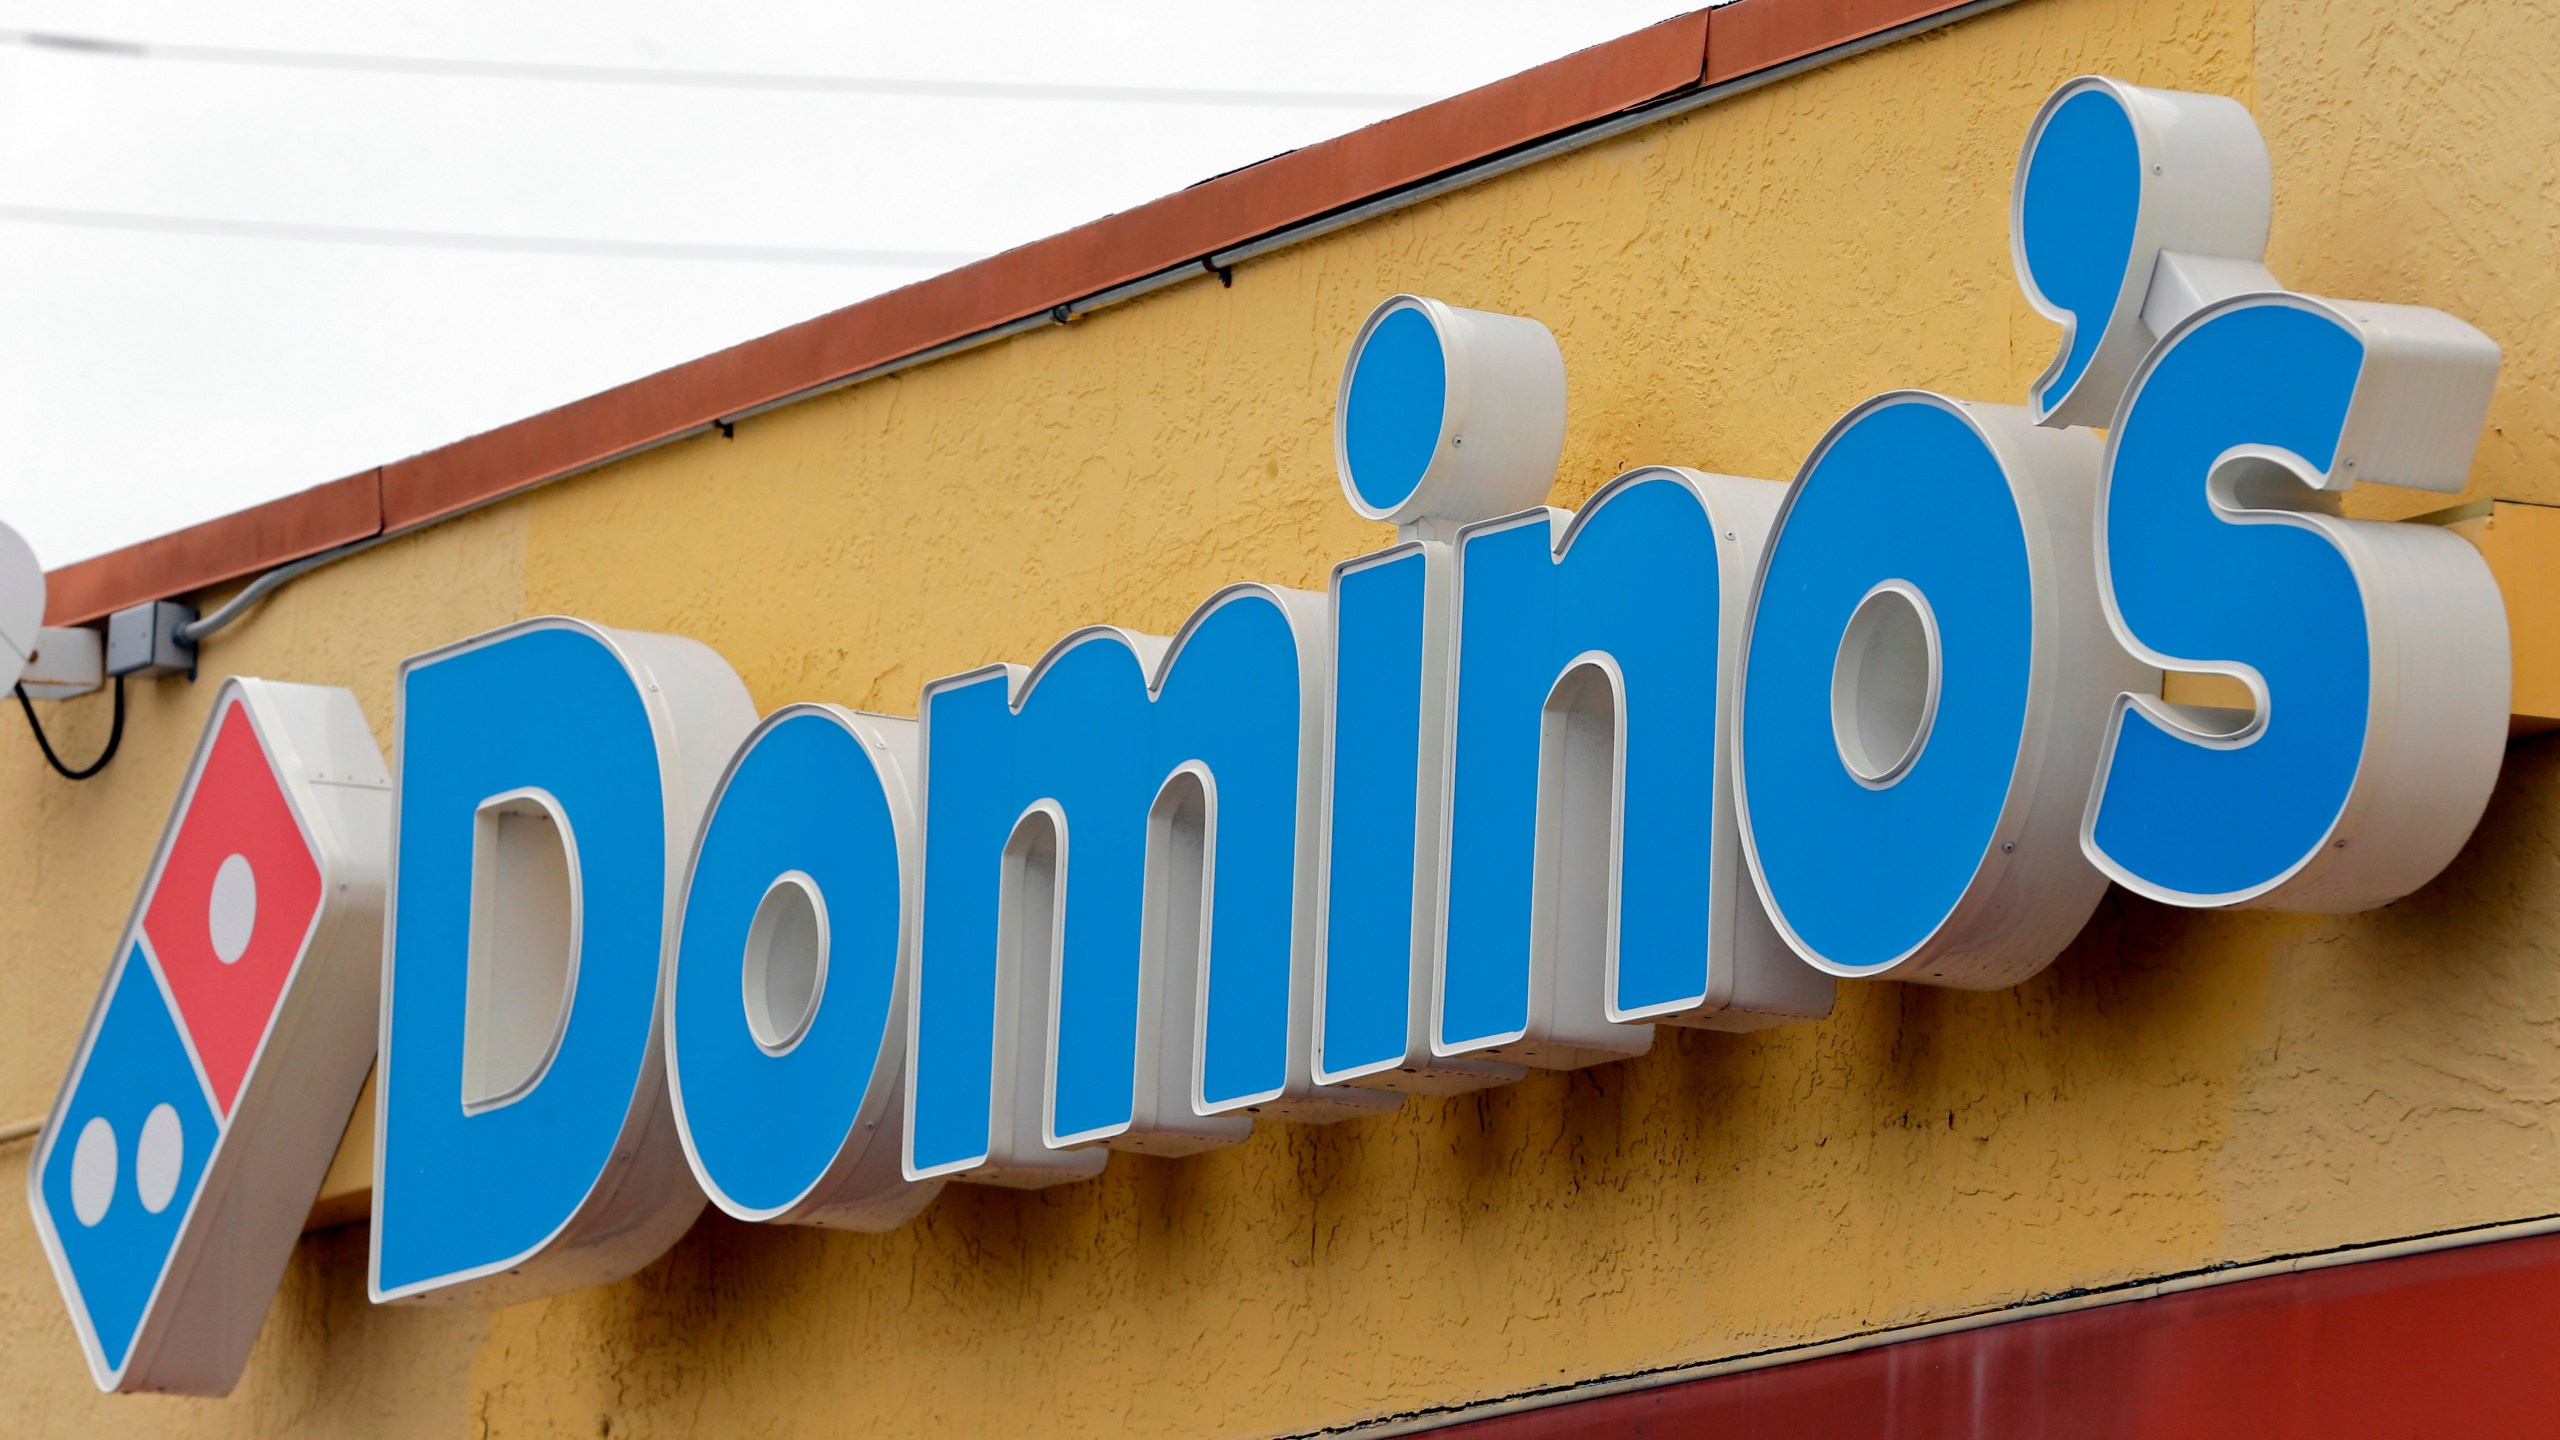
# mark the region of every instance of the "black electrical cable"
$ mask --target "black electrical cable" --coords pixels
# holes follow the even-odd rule
[[[114,678],[114,704],[110,735],[103,750],[93,762],[84,768],[75,770],[65,765],[54,750],[40,723],[24,684],[15,684],[13,688],[44,757],[54,770],[68,780],[81,781],[96,775],[114,758],[120,743],[125,721],[125,678],[120,675]]]

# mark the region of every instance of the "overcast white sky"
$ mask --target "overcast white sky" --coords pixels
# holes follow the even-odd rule
[[[1404,109],[1493,79],[1700,4],[1700,0],[1309,0],[1221,7],[1166,0],[888,5],[835,0],[447,0],[437,4],[0,0],[0,512],[55,566],[482,430]],[[389,73],[73,50],[25,41],[25,32],[193,47],[912,80],[1342,94],[1369,98],[1324,106],[846,93]],[[122,216],[489,236],[889,252],[892,264],[549,254],[133,230]]]

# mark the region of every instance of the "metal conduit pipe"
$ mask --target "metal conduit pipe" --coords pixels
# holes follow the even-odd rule
[[[211,613],[178,627],[175,634],[181,643],[191,646],[234,623],[269,594],[295,578],[394,538],[392,533],[383,533],[324,550],[266,571],[255,578],[234,597]]]

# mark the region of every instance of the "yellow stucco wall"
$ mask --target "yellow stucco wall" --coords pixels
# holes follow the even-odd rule
[[[2518,744],[2481,833],[2444,878],[2391,910],[2346,919],[2178,913],[2116,893],[2050,973],[2004,994],[1847,984],[1829,1021],[1748,1037],[1663,1030],[1650,1056],[1330,1128],[1267,1125],[1237,1149],[1178,1162],[1116,1155],[1102,1180],[1033,1194],[955,1185],[915,1225],[885,1237],[748,1227],[711,1213],[668,1257],[627,1282],[489,1314],[367,1306],[360,1226],[305,1242],[239,1393],[225,1401],[95,1396],[21,1203],[0,1203],[0,1428],[21,1434],[750,1435],[1277,1432],[1855,1331],[2150,1273],[2560,1211],[2559,740]],[[1202,282],[640,457],[390,545],[294,585],[205,651],[209,668],[352,686],[387,739],[400,657],[528,613],[691,634],[723,651],[765,706],[814,698],[909,714],[924,680],[996,659],[1029,660],[1074,625],[1109,621],[1169,634],[1198,599],[1239,578],[1320,587],[1327,566],[1387,538],[1341,504],[1329,466],[1333,384],[1360,316],[1396,289],[1544,318],[1564,345],[1573,411],[1558,504],[1647,461],[1784,478],[1833,418],[1870,393],[1911,385],[2013,401],[2049,356],[2054,334],[2017,296],[2004,233],[2014,152],[2038,102],[2082,71],[2237,95],[2256,107],[2276,160],[2275,270],[2300,289],[2449,308],[2506,345],[2506,369],[2471,493],[2560,502],[2560,103],[2542,6],[2353,0],[2029,0],[1243,267],[1230,290]],[[123,759],[79,789],[46,776],[21,732],[0,740],[0,1121],[48,1105],[214,687],[141,686]],[[77,752],[104,734],[101,701],[56,708]],[[2415,514],[2442,497],[2382,493],[2353,500],[2361,514]],[[0,1146],[0,1194],[22,1195],[28,1144]]]

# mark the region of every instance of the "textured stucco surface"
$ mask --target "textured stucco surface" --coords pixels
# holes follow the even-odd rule
[[[2392,910],[2350,918],[2182,914],[2116,894],[2052,972],[1998,995],[1852,984],[1826,1022],[1748,1037],[1667,1031],[1644,1058],[1326,1129],[1266,1125],[1243,1147],[1181,1162],[1118,1156],[1100,1181],[1033,1194],[955,1186],[912,1227],[883,1237],[746,1227],[712,1214],[668,1257],[625,1283],[485,1315],[366,1306],[360,1227],[305,1243],[240,1392],[224,1402],[94,1397],[21,1206],[0,1204],[0,1425],[15,1433],[552,1435],[1273,1433],[1824,1336],[2148,1274],[2559,1210],[2560,981],[2550,920],[2560,904],[2560,740],[2518,745],[2483,830],[2445,878]],[[2238,95],[2257,107],[2277,165],[2276,270],[2306,290],[2449,307],[2508,345],[2507,368],[2473,493],[2560,502],[2559,84],[2547,63],[2548,6],[2471,4],[2424,15],[2373,0],[2028,0],[2016,6],[1243,267],[1230,290],[1206,281],[631,460],[392,545],[289,588],[206,654],[212,667],[353,686],[384,733],[398,658],[527,613],[690,634],[721,649],[765,706],[816,698],[909,714],[926,679],[1001,658],[1027,662],[1075,625],[1111,621],[1168,634],[1215,587],[1242,578],[1318,587],[1329,564],[1385,540],[1342,505],[1329,469],[1332,387],[1359,317],[1396,289],[1538,316],[1556,328],[1570,366],[1572,417],[1558,504],[1648,461],[1784,478],[1831,420],[1869,394],[1909,385],[2014,400],[2054,343],[2009,274],[2005,197],[2023,127],[2053,85],[2085,70]],[[161,682],[138,693],[126,758],[79,791],[44,776],[22,734],[0,740],[1,1119],[38,1114],[51,1096],[212,689]],[[78,751],[104,732],[102,703],[58,707]],[[2443,499],[2381,493],[2353,501],[2364,514],[2411,514]],[[0,1182],[23,1194],[25,1143],[0,1148]]]

